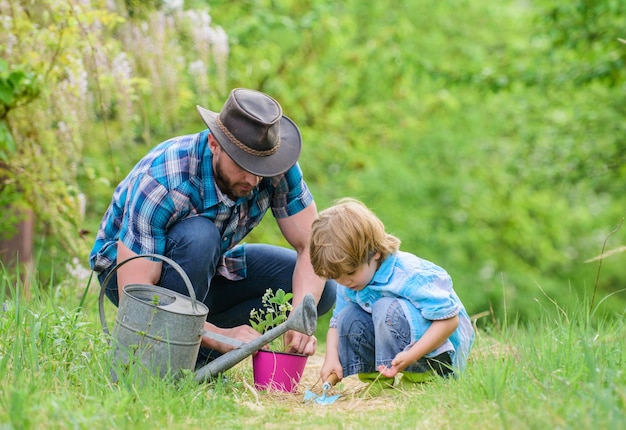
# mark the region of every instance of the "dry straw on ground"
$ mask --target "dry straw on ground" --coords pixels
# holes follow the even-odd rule
[[[368,395],[368,385],[360,381],[356,375],[345,378],[327,392],[327,396],[339,394],[339,398],[333,404],[319,404],[315,402],[304,402],[304,395],[307,389],[321,396],[322,382],[319,375],[324,358],[322,353],[318,352],[316,355],[309,357],[297,393],[288,393],[277,391],[264,391],[260,392],[255,389],[251,381],[243,381],[248,395],[242,396],[241,401],[248,408],[259,411],[280,404],[289,406],[290,411],[295,412],[301,411],[311,415],[314,410],[316,415],[354,413],[363,410],[392,410],[397,407],[396,402],[390,400],[390,396],[398,396],[407,395],[414,396],[419,394],[422,388],[418,387],[409,391],[403,391],[402,389],[384,390],[382,394],[375,396]]]

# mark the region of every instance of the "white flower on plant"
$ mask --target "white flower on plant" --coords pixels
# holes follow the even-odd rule
[[[290,301],[293,297],[293,293],[286,293],[281,288],[275,292],[271,289],[267,289],[262,298],[263,305],[261,309],[253,309],[250,313],[250,325],[262,334],[286,321],[288,313],[292,308]],[[270,343],[270,349],[276,351],[286,351],[287,346],[284,342],[284,337],[275,340]]]
[[[207,69],[204,62],[201,60],[198,60],[191,62],[188,67],[190,74],[198,76],[203,76],[207,73]]]
[[[184,0],[163,0],[163,9],[170,11],[182,10],[184,5]]]
[[[83,266],[78,258],[74,257],[71,262],[66,264],[66,269],[69,275],[73,278],[81,282],[87,280],[91,274],[91,270]]]

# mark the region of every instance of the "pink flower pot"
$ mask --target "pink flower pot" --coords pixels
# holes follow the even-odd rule
[[[259,390],[276,390],[288,392],[295,392],[304,370],[308,357],[306,355],[260,350],[253,357],[253,372],[255,387]]]

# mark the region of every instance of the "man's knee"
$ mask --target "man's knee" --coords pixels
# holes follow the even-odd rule
[[[207,255],[207,253],[211,254],[220,249],[220,235],[219,231],[213,222],[207,218],[200,216],[194,216],[180,221],[174,224],[169,230],[167,234],[167,248],[170,253],[174,248],[180,251],[184,249],[188,253],[198,256]]]

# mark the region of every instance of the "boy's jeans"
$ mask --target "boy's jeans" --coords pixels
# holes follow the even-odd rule
[[[292,292],[292,280],[296,259],[296,251],[282,247],[260,244],[245,244],[245,253],[247,272],[246,279],[232,281],[216,274],[216,267],[221,256],[220,245],[220,235],[216,227],[209,219],[199,216],[186,219],[175,224],[168,232],[165,255],[181,266],[190,279],[198,300],[203,302],[209,309],[207,321],[223,328],[228,328],[249,323],[250,310],[263,308],[261,298],[268,288],[274,290],[282,289],[287,292]],[[163,262],[163,269],[158,285],[188,296],[188,289],[178,272],[167,264]],[[335,304],[336,283],[328,280],[317,308],[319,316],[329,311]],[[117,306],[119,302],[116,276],[112,276],[105,294]],[[112,268],[97,275],[101,284]]]
[[[384,297],[374,303],[371,314],[363,310],[359,305],[351,303],[343,309],[338,316],[337,327],[339,338],[338,348],[340,361],[343,369],[344,377],[355,374],[376,372],[379,365],[391,366],[391,362],[398,352],[411,348],[411,338],[410,325],[397,298]],[[422,373],[432,371],[443,375],[453,372],[449,367],[451,362],[449,353],[446,352],[435,357],[421,359],[404,370],[404,372]]]

